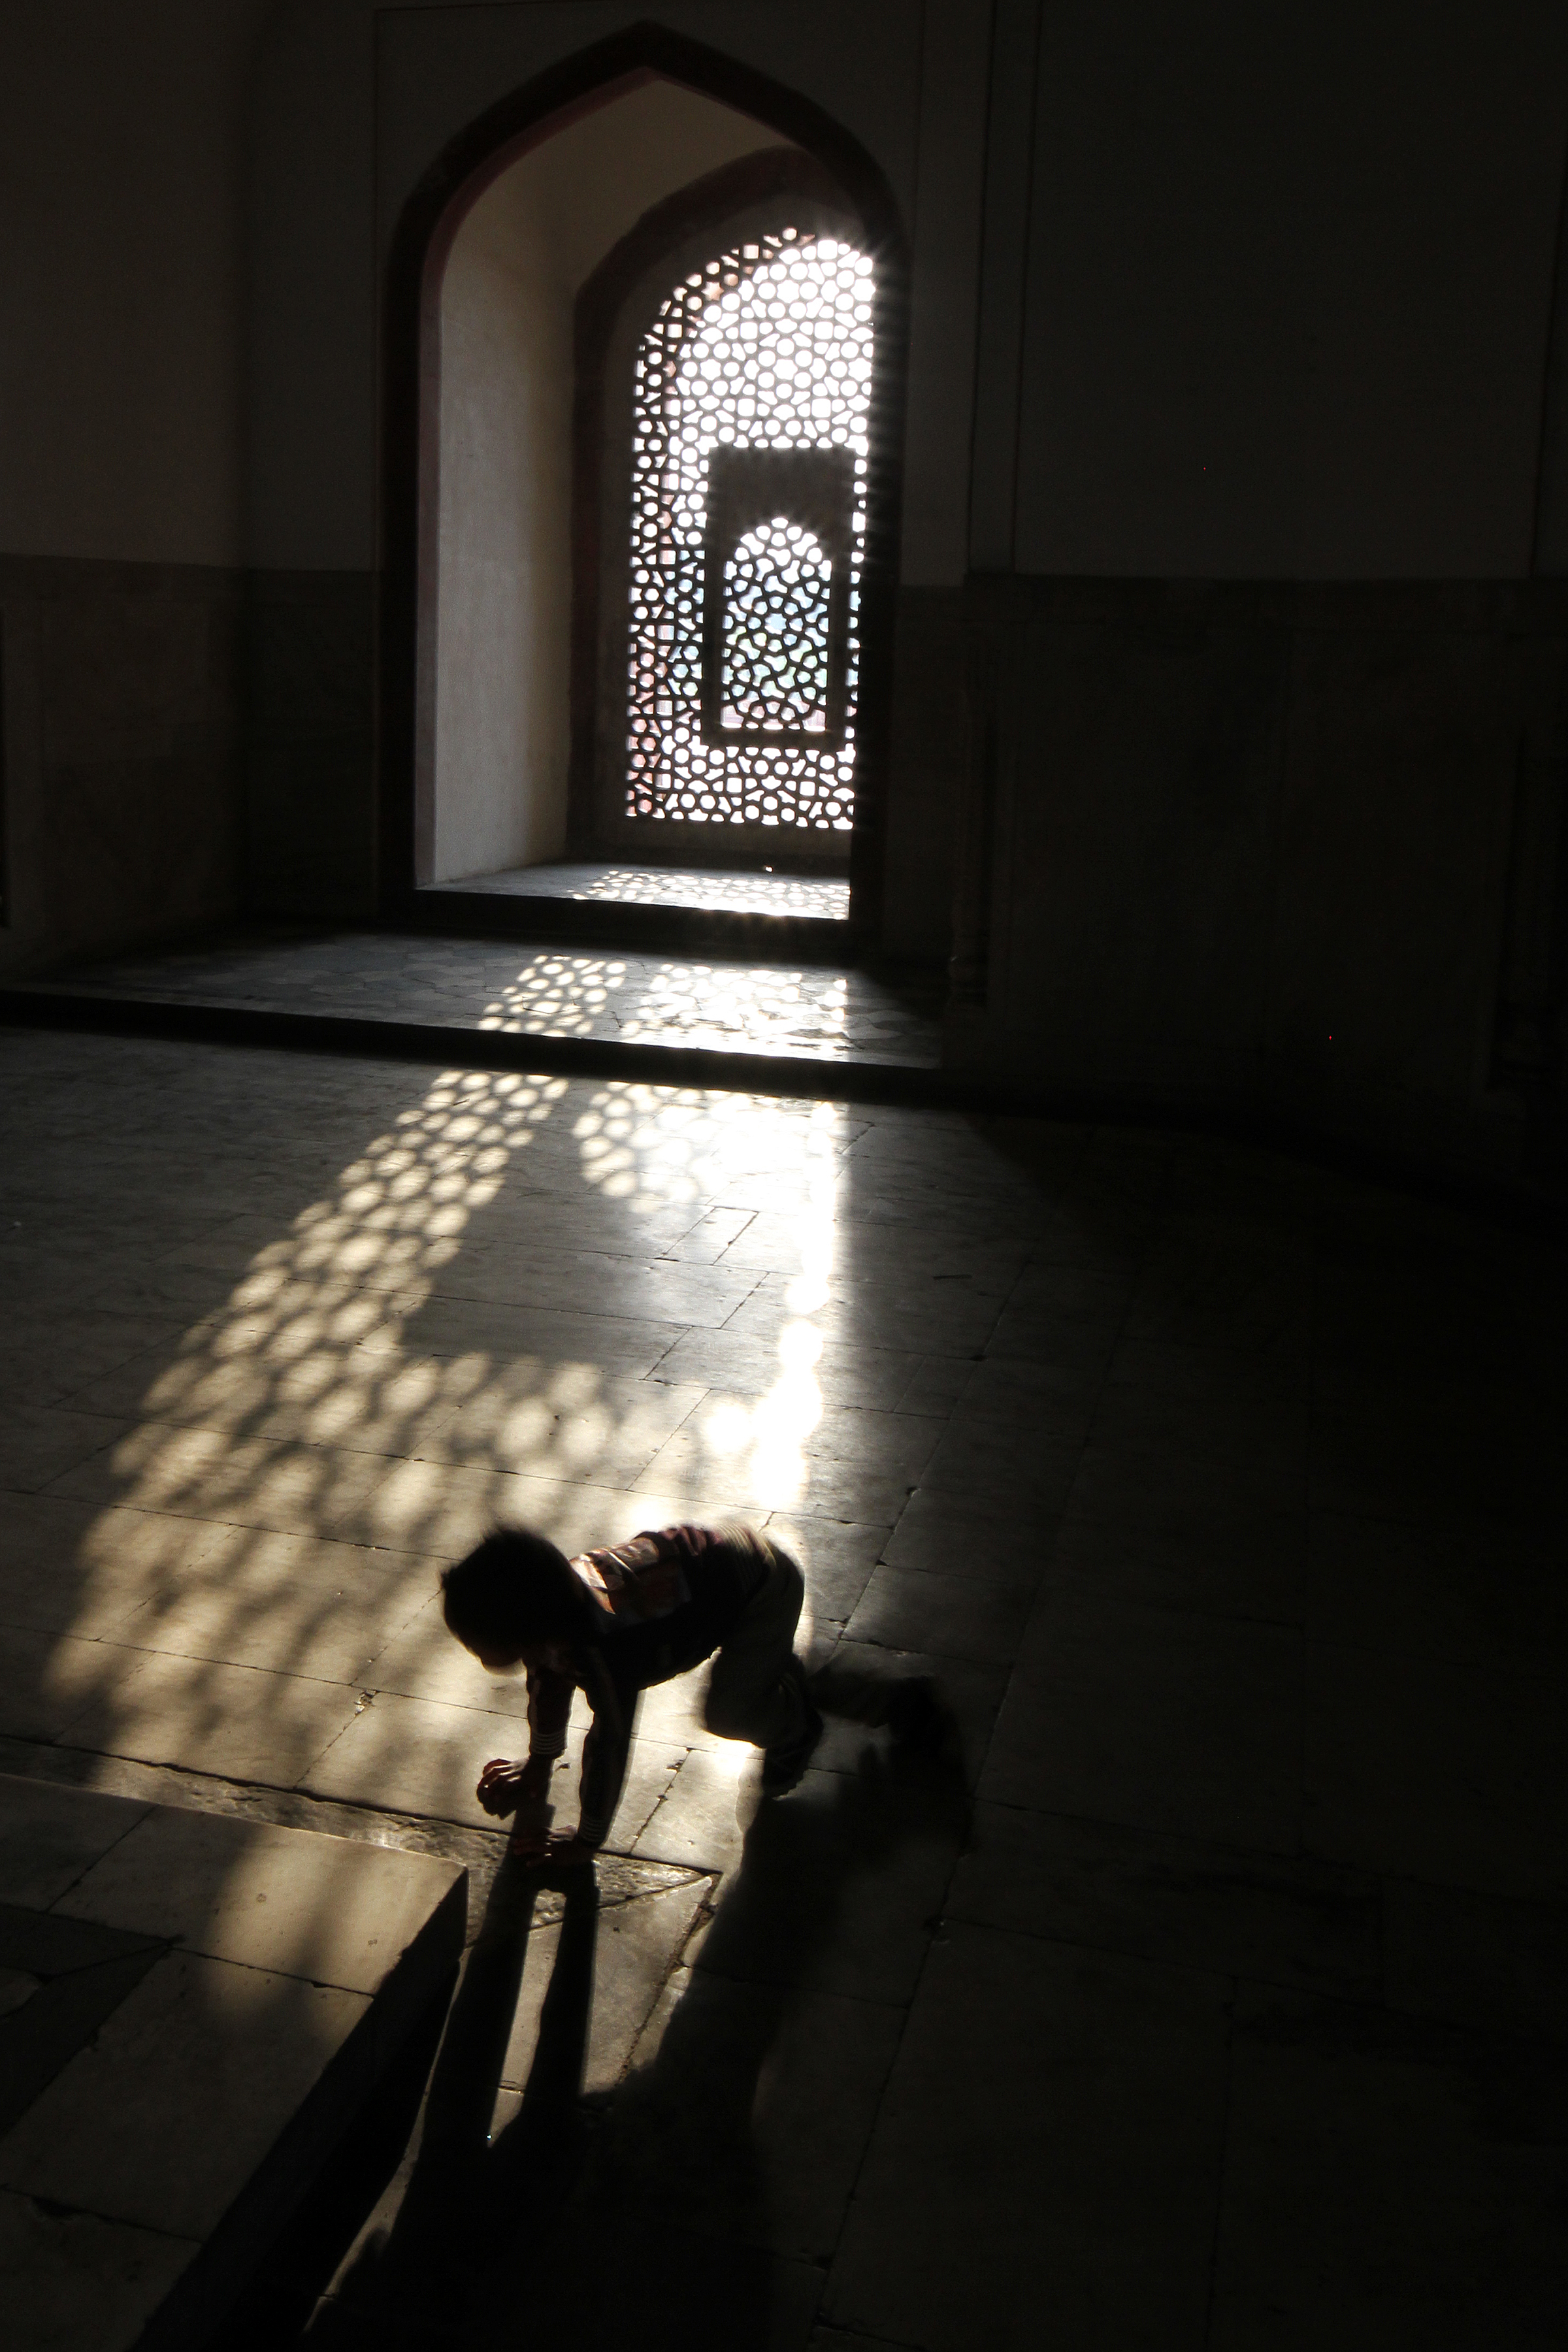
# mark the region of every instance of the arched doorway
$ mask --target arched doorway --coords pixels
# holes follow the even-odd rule
[[[395,243],[390,288],[382,668],[382,902],[403,914],[421,890],[512,854],[526,861],[588,844],[674,861],[848,868],[857,885],[857,914],[875,919],[885,617],[892,576],[902,352],[902,240],[881,176],[847,138],[805,102],[696,46],[645,27],[531,85],[456,143],[408,206]],[[662,87],[673,101],[744,128],[750,150],[656,195],[574,291],[573,377],[553,410],[571,416],[570,520],[533,518],[553,556],[498,568],[458,523],[454,488],[474,451],[454,429],[452,286],[464,277],[474,221],[494,222],[506,175],[584,124]],[[533,605],[527,659],[517,658],[510,604],[525,570]],[[560,436],[534,480],[563,511]],[[805,375],[794,407],[779,392],[784,362]],[[530,813],[522,824],[504,772],[510,760]],[[498,515],[482,499],[470,503],[481,540]],[[654,341],[676,372],[662,383],[649,359]],[[633,536],[645,593],[632,604]],[[748,425],[766,391],[765,438]]]

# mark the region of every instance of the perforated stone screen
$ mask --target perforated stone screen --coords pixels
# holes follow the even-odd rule
[[[662,307],[638,349],[634,395],[626,814],[633,818],[748,824],[847,833],[854,815],[860,566],[864,551],[867,432],[872,363],[872,263],[847,243],[787,228],[731,249],[684,278]],[[715,589],[724,602],[709,641],[723,665],[704,730],[703,688],[709,469],[712,451],[847,451],[847,457],[778,465],[778,480],[841,478],[846,509],[836,533],[847,553],[847,595],[830,596],[832,559],[823,545],[819,495],[793,514],[787,486],[727,551]]]

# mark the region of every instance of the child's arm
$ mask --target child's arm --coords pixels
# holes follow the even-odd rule
[[[580,1780],[580,1813],[575,1843],[586,1850],[597,1850],[607,1836],[624,1785],[635,1706],[635,1696],[628,1701],[598,1659],[594,1660],[583,1684],[594,1716],[584,1744]]]
[[[564,1749],[574,1682],[572,1675],[544,1667],[530,1667],[527,1677],[530,1752],[527,1763],[520,1767],[500,1759],[486,1768],[479,1788],[479,1801],[489,1811],[516,1813],[510,1849],[519,1855],[543,1854],[552,1811],[548,1798],[554,1764]]]

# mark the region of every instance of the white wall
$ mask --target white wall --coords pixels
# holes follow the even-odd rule
[[[469,212],[454,239],[441,287],[440,454],[434,880],[453,880],[550,858],[565,847],[569,725],[570,527],[574,299],[587,275],[651,205],[703,173],[779,140],[749,118],[665,83],[631,92],[564,130],[501,173]]]
[[[561,683],[568,665],[570,609],[569,473],[571,331],[548,245],[526,216],[500,221],[481,204],[454,245],[442,289],[438,629],[434,880],[456,879],[548,858],[564,847],[568,710]]]
[[[242,361],[241,223],[248,76],[267,0],[164,0],[133,8],[118,0],[50,0],[0,9],[0,553],[226,565],[239,558]]]

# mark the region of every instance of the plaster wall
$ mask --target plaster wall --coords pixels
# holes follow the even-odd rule
[[[50,5],[0,10],[0,175],[5,234],[0,239],[0,551],[14,555],[161,563],[235,564],[240,554],[243,135],[252,58],[268,0],[162,0],[156,7],[127,8],[118,0],[50,0]]]
[[[1306,9],[1259,10],[1242,0],[1191,0],[1175,9],[1076,0],[1039,14],[1028,195],[1014,562],[1033,574],[1327,579],[1518,577],[1531,569],[1553,261],[1568,127],[1568,15],[1552,0],[1383,0],[1375,10],[1331,0]]]
[[[778,140],[757,122],[694,94],[660,82],[634,91],[566,128],[500,174],[469,212],[453,241],[441,286],[440,424],[434,880],[457,879],[558,856],[565,848],[572,566],[570,536],[574,299],[584,278],[653,204],[704,173]]]
[[[238,906],[241,862],[243,209],[249,75],[267,0],[168,0],[133,10],[110,0],[54,0],[0,12],[0,970],[26,970],[225,919]]]

